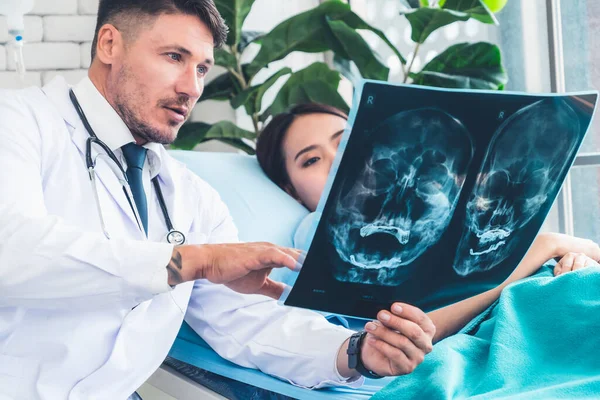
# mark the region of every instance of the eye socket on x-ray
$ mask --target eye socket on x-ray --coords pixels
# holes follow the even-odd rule
[[[365,181],[365,187],[374,191],[375,196],[385,193],[393,186],[394,182],[398,179],[398,175],[395,163],[390,158],[378,159],[372,163],[372,174]]]
[[[482,182],[485,186],[484,194],[488,197],[504,197],[512,184],[509,175],[504,171],[500,171],[498,172],[494,172],[488,175],[487,178]]]

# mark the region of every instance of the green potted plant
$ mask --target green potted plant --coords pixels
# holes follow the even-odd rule
[[[207,84],[199,102],[210,100],[228,101],[235,110],[242,107],[252,120],[253,130],[242,129],[229,121],[221,121],[211,125],[201,122],[190,122],[183,126],[173,147],[189,150],[199,143],[216,139],[253,155],[253,144],[269,117],[285,110],[291,105],[313,101],[332,105],[346,111],[350,108],[337,91],[342,74],[354,82],[359,78],[388,80],[389,70],[358,32],[366,29],[376,34],[392,51],[401,63],[405,82],[423,85],[460,88],[502,90],[507,80],[499,48],[495,45],[485,42],[455,44],[436,56],[419,71],[413,71],[413,64],[407,60],[380,30],[368,24],[350,9],[349,5],[339,0],[329,0],[312,9],[285,20],[267,33],[242,31],[242,26],[253,5],[255,0],[215,0],[216,5],[231,29],[225,46],[215,51],[215,63],[227,70]],[[414,56],[418,53],[420,46],[434,31],[452,23],[474,19],[487,24],[498,24],[494,12],[502,8],[507,0],[398,0],[404,2],[405,10],[401,14],[412,27],[411,39],[415,42]],[[261,83],[255,83],[255,76],[270,64],[296,51],[311,53],[333,52],[334,56],[334,69],[321,61],[295,72],[287,67],[278,70]],[[282,77],[289,77],[267,108],[263,103],[264,94]],[[242,55],[251,42],[260,46],[258,53],[249,63],[241,63]]]

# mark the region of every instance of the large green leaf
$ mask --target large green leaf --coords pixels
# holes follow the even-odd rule
[[[212,100],[224,101],[232,98],[238,89],[237,84],[229,72],[226,72],[214,78],[206,85],[199,101]]]
[[[384,80],[388,80],[389,70],[379,59],[359,33],[350,27],[345,22],[338,20],[327,20],[328,23],[334,35],[339,41],[345,52],[345,58],[349,60],[353,60],[355,64],[360,72],[361,76],[367,79]]]
[[[341,78],[338,72],[332,70],[324,63],[316,62],[306,68],[291,75],[279,92],[270,107],[261,115],[260,119],[264,122],[269,116],[278,114],[285,111],[293,105],[312,102],[324,103],[337,107],[345,112],[349,112],[349,107],[337,91],[338,86]]]
[[[192,150],[197,144],[202,142],[208,131],[211,127],[211,125],[206,123],[200,122],[185,123],[180,129],[177,135],[176,139],[171,145],[171,147],[186,150]]]
[[[370,25],[363,20],[356,14],[352,12],[348,12],[341,17],[341,18],[346,24],[352,28],[359,30],[368,30],[374,33],[383,40],[386,44],[394,53],[403,64],[406,64],[406,60],[399,51],[393,44],[385,35],[382,31]]]
[[[260,43],[262,38],[265,34],[265,32],[253,31],[243,31],[241,35],[240,41],[238,44],[238,52],[241,54],[246,48],[249,44],[254,43]]]
[[[215,49],[214,52],[215,61],[215,65],[218,65],[230,69],[237,70],[237,61],[234,55],[230,53],[224,49]]]
[[[409,21],[412,29],[411,39],[417,43],[424,43],[431,33],[442,27],[458,21],[466,21],[471,17],[465,13],[442,9],[424,7],[408,12],[404,14]]]
[[[208,139],[219,139],[223,138],[234,139],[255,139],[256,135],[254,132],[248,131],[240,128],[231,122],[229,121],[221,121],[213,125],[206,133],[205,137]]]
[[[234,109],[244,105],[248,114],[251,115],[260,112],[262,105],[262,99],[267,90],[280,78],[285,75],[292,73],[292,69],[285,67],[274,74],[263,83],[249,88],[243,91],[231,100],[231,104]]]
[[[253,140],[256,138],[255,133],[242,129],[238,127],[230,121],[221,121],[212,125],[201,122],[193,122],[184,124],[179,131],[176,139],[172,145],[173,147],[188,150],[193,149],[197,144],[214,139],[223,140],[221,139],[239,140],[243,138]]]
[[[231,46],[237,45],[240,41],[243,23],[250,11],[255,0],[215,0],[215,4],[219,12],[226,22],[229,28],[229,32],[226,43]]]
[[[489,9],[482,0],[444,0],[442,8],[467,13],[470,17],[478,20],[481,22],[489,24],[499,24],[494,14]]]
[[[348,4],[335,0],[324,2],[315,8],[292,17],[278,25],[261,39],[261,47],[257,55],[248,67],[248,74],[252,77],[261,69],[270,63],[281,59],[295,51],[309,52],[311,53],[332,50],[335,54],[345,55],[344,46],[340,44],[339,40],[333,33],[326,20],[335,21],[339,20],[344,22],[350,27],[356,29],[369,29],[378,35],[404,60],[400,54],[382,32],[370,26],[352,12]],[[364,56],[374,57],[372,53]]]
[[[356,86],[359,81],[360,81],[361,77],[360,73],[354,62],[348,60],[348,59],[340,57],[339,55],[334,55],[333,61],[335,70],[337,70],[351,82],[353,86]]]
[[[418,73],[410,74],[415,84],[453,88],[498,90],[502,90],[508,79],[506,72],[502,65],[500,49],[495,45],[484,42],[472,43],[462,43],[454,45],[433,59]]]

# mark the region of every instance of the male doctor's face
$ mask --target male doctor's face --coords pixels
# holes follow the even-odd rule
[[[196,16],[181,14],[164,14],[153,19],[153,23],[139,28],[132,37],[125,39],[121,55],[112,66],[107,83],[107,96],[109,100],[134,135],[144,141],[166,144],[174,141],[181,126],[186,121],[204,88],[204,79],[209,69],[213,64],[213,38],[209,29]]]

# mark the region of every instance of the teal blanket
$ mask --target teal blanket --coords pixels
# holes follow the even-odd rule
[[[544,267],[535,276],[512,284],[504,290],[496,306],[489,310],[488,315],[473,323],[460,333],[438,343],[424,361],[412,374],[397,378],[373,397],[373,399],[461,399],[468,398],[489,399],[504,398],[543,399],[600,398],[600,267],[591,267],[554,278],[549,267]]]

